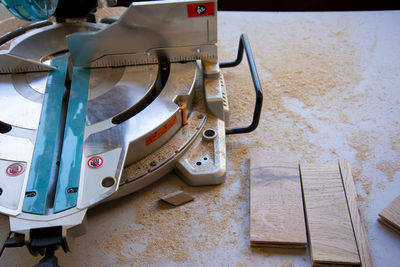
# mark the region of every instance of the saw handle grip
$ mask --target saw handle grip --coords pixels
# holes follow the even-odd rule
[[[229,62],[223,62],[219,64],[220,68],[225,68],[234,67],[240,64],[242,60],[243,56],[243,51],[246,50],[246,56],[248,60],[248,63],[254,86],[256,95],[256,101],[254,109],[253,118],[251,124],[247,126],[241,127],[226,128],[226,135],[233,134],[237,134],[248,133],[254,131],[257,127],[259,123],[262,107],[263,98],[263,94],[257,71],[253,56],[249,42],[246,34],[242,34],[240,38],[237,57],[236,60]]]

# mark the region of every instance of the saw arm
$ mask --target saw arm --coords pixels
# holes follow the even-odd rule
[[[113,67],[131,65],[154,64],[163,61],[174,62],[193,61],[197,59],[217,61],[217,18],[216,14],[217,6],[215,1],[205,2],[196,0],[194,1],[160,1],[133,3],[121,17],[118,21],[97,32],[73,34],[67,37],[68,45],[74,66],[105,67]]]

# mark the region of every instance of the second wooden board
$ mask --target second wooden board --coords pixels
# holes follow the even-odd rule
[[[355,236],[359,254],[360,256],[361,266],[366,267],[374,267],[370,249],[367,235],[364,224],[361,217],[358,203],[357,198],[357,193],[353,178],[351,171],[350,165],[348,161],[344,159],[339,159],[339,165],[340,171],[342,178],[347,201],[348,206]]]
[[[379,221],[383,223],[391,228],[396,231],[400,233],[400,196],[399,196],[394,200],[379,214],[380,218]]]
[[[289,247],[300,247],[305,248],[307,243],[301,188],[299,173],[298,161],[294,155],[285,153],[279,153],[254,150],[251,151],[250,168],[250,237],[251,245]]]
[[[357,248],[343,186],[338,165],[318,164],[305,164],[301,163],[300,166],[306,214],[312,261],[316,265],[321,265],[325,264],[330,265],[360,265],[360,260]]]

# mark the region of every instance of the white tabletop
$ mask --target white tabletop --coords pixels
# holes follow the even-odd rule
[[[227,137],[228,168],[227,181],[219,186],[197,188],[189,187],[172,174],[138,193],[88,211],[89,232],[76,239],[71,253],[65,254],[58,250],[59,263],[63,266],[241,266],[311,266],[309,250],[253,248],[249,244],[249,148],[262,147],[268,150],[295,152],[302,161],[324,163],[336,163],[338,158],[347,158],[351,164],[359,196],[362,217],[365,222],[375,266],[398,266],[400,261],[400,235],[377,222],[378,213],[400,194],[400,11],[384,11],[383,12],[303,13],[219,12],[219,55],[221,61],[232,60],[236,55],[238,40],[241,33],[248,33],[264,92],[264,105],[260,124],[257,130],[250,134]],[[231,112],[231,125],[242,125],[250,121],[254,100],[252,84],[245,60],[240,67],[224,70]],[[0,266],[30,266],[36,264],[40,258],[31,256],[26,248],[6,248],[0,262]],[[195,201],[176,208],[169,208],[158,204],[159,197],[180,188],[195,196]],[[0,242],[8,232],[8,218],[0,215]]]

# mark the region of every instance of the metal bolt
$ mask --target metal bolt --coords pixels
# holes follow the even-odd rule
[[[154,161],[152,161],[150,164],[150,166],[154,167],[158,164]]]

